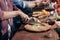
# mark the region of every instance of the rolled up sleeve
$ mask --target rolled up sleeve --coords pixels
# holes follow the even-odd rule
[[[28,3],[24,2],[22,1],[24,0],[12,0],[15,5],[23,8],[27,8],[28,7]]]

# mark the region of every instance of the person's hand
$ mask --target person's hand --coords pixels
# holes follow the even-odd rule
[[[43,0],[35,0],[36,6],[39,7],[41,5],[42,1]]]
[[[37,18],[33,17],[32,19],[34,19],[34,21],[40,23],[40,22]]]
[[[25,23],[26,22],[29,20],[29,16],[25,14],[23,16],[22,14],[22,19]]]
[[[50,0],[42,0],[42,4],[46,5],[50,3]]]
[[[28,19],[28,22],[33,23],[40,23],[40,22],[37,18],[33,17],[30,17],[29,21]]]
[[[30,5],[27,5],[31,8],[34,8],[36,6],[35,3],[36,2],[29,2],[28,4]]]
[[[20,14],[17,14],[21,17],[19,18],[22,18],[22,21],[25,22],[29,20],[29,16],[28,15],[24,13],[20,10],[20,11],[17,12]]]

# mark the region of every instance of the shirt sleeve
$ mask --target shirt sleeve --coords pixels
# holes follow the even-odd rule
[[[24,2],[22,1],[24,0],[12,0],[12,1],[15,5],[23,8],[27,8],[28,7],[28,3]]]
[[[0,21],[1,21],[3,17],[3,13],[0,7]]]

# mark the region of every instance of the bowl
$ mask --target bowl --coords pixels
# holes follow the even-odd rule
[[[26,24],[24,27],[26,30],[31,31],[37,32],[46,31],[50,29],[51,27],[51,26],[45,23],[41,24],[36,24],[30,25],[32,24]]]

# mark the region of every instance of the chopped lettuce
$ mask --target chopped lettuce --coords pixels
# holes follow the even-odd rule
[[[33,27],[36,28],[40,27],[40,24],[34,24]]]

